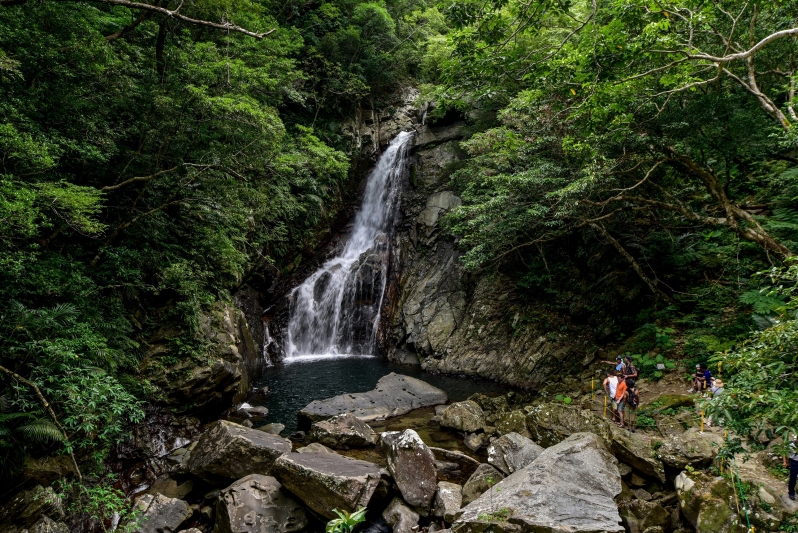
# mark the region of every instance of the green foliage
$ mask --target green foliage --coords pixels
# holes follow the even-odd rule
[[[655,419],[650,416],[642,412],[638,414],[636,421],[636,426],[641,429],[656,428],[657,424]]]
[[[752,333],[750,337],[732,350],[716,353],[711,359],[711,363],[721,363],[728,379],[724,380],[725,393],[705,403],[704,408],[715,417],[724,419],[724,423],[745,435],[752,430],[762,430],[769,425],[775,427],[777,433],[796,432],[798,425],[798,415],[793,407],[798,399],[798,383],[796,379],[796,351],[798,347],[798,320],[794,319],[796,281],[798,281],[798,270],[791,261],[790,266],[774,268],[761,273],[771,284],[763,293],[784,298],[784,302],[776,309],[782,313],[780,322],[765,330]]]
[[[573,402],[572,398],[562,395],[556,395],[555,397],[555,401],[561,402],[565,404],[565,405],[569,405]]]
[[[333,509],[333,512],[339,517],[329,521],[326,526],[325,533],[352,533],[357,525],[365,521],[365,515],[368,510],[364,507],[350,513],[344,510]]]
[[[3,337],[0,363],[41,387],[75,446],[99,456],[143,417],[142,402],[159,393],[140,364],[144,361],[165,371],[189,358],[196,364],[207,362],[209,344],[200,340],[200,317],[215,301],[226,299],[253,276],[276,276],[297,266],[335,220],[353,188],[350,163],[351,140],[340,135],[340,125],[361,107],[380,108],[412,71],[418,71],[426,40],[446,29],[437,9],[419,0],[268,4],[241,0],[210,0],[179,6],[170,0],[162,5],[193,18],[234,23],[257,32],[273,31],[261,40],[156,15],[139,19],[140,10],[102,4],[47,1],[0,9],[0,246],[0,333]],[[48,435],[39,401],[25,385],[2,374],[0,388],[9,391],[10,409],[26,418],[3,420],[4,439],[25,442]],[[63,451],[63,446],[52,443],[37,452]],[[166,349],[160,357],[151,354],[153,342]],[[16,464],[28,446],[17,447]]]
[[[121,531],[128,532],[139,530],[138,524],[141,520],[141,513],[120,490],[113,488],[114,479],[110,476],[92,483],[80,483],[62,480],[58,482],[60,490],[60,497],[64,503],[65,509],[74,515],[80,516],[84,515],[91,519],[102,523],[108,520],[117,520]]]

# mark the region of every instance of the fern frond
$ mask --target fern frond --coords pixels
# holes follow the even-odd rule
[[[19,427],[15,430],[31,440],[37,442],[41,442],[50,440],[55,441],[59,441],[63,439],[63,435],[53,423],[46,420],[40,419]]]

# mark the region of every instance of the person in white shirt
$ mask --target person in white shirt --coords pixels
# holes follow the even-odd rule
[[[604,390],[607,395],[609,400],[614,400],[617,391],[617,387],[619,379],[616,374],[615,370],[611,369],[607,371],[607,378],[604,380],[603,385]],[[616,415],[615,409],[613,412],[613,419],[615,419]]]

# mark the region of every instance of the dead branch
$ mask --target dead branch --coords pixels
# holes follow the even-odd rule
[[[115,185],[102,187],[101,191],[106,192],[116,190],[132,183],[137,182],[144,182],[149,181],[164,174],[171,172],[179,168],[180,165],[177,165],[172,168],[160,171],[154,174],[148,176],[136,177],[131,178],[125,181]]]

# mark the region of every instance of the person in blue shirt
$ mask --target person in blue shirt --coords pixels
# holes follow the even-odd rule
[[[692,387],[688,392],[692,393],[695,392],[702,392],[711,388],[714,379],[706,364],[696,365],[696,371],[693,380]]]
[[[626,366],[623,361],[623,356],[617,356],[615,362],[609,361],[601,361],[601,363],[616,365],[615,368],[616,373],[625,374]]]

